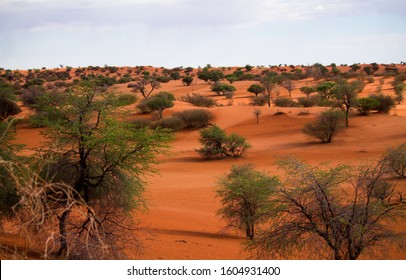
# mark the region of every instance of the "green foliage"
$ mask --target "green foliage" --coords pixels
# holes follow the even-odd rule
[[[296,104],[295,103],[292,99],[283,97],[279,97],[274,100],[274,102],[275,106],[280,107],[292,107]]]
[[[19,106],[13,101],[8,98],[1,98],[1,95],[0,97],[0,121],[2,121],[6,119],[10,116],[16,115],[17,114],[21,112],[21,110]]]
[[[234,133],[228,136],[219,126],[213,125],[200,131],[200,138],[199,140],[202,145],[201,149],[197,150],[203,157],[207,159],[211,159],[229,157],[241,157],[250,146],[246,141],[245,138]]]
[[[330,82],[325,82],[321,84],[316,87],[316,90],[324,99],[329,100],[333,94],[333,88],[335,87],[336,83],[334,82],[328,81]]]
[[[176,116],[170,116],[168,117],[162,118],[150,124],[150,127],[154,129],[158,128],[162,128],[169,129],[176,131],[179,131],[185,128],[186,126],[185,122],[180,118]]]
[[[357,93],[361,91],[362,87],[361,83],[357,81],[349,83],[345,80],[340,80],[337,84],[333,89],[332,92],[334,99],[334,105],[342,110],[345,114],[345,119],[347,128],[349,125],[348,120],[350,111],[356,104],[357,97]]]
[[[181,101],[187,102],[192,104],[196,106],[203,107],[212,107],[216,105],[216,101],[213,98],[207,97],[203,95],[196,93],[191,94],[193,95],[187,94],[187,95],[180,98]]]
[[[356,104],[357,109],[361,115],[365,115],[363,116],[369,115],[370,111],[378,107],[380,103],[379,102],[379,101],[373,98],[369,97],[365,98],[359,98],[356,103],[357,105]]]
[[[315,122],[311,123],[306,123],[304,128],[303,133],[312,137],[320,139],[324,143],[331,143],[333,138],[339,130],[343,127],[344,115],[341,111],[331,109],[323,112],[317,116]]]
[[[386,96],[382,94],[378,94],[374,95],[371,95],[368,97],[376,101],[378,105],[372,109],[379,111],[377,112],[388,114],[393,106],[394,108],[395,104],[393,100],[390,96]]]
[[[306,97],[309,97],[310,94],[317,91],[316,90],[314,87],[304,86],[305,87],[301,87],[300,90],[302,93],[306,95]]]
[[[193,83],[193,77],[189,76],[186,76],[182,78],[182,81],[184,85],[189,86]]]
[[[138,100],[137,96],[136,96],[132,94],[121,94],[119,95],[118,96],[118,102],[124,106],[133,104]]]
[[[225,77],[226,80],[231,84],[236,81],[238,80],[237,76],[236,76],[233,74],[227,74]]]
[[[251,104],[255,106],[262,106],[266,104],[268,100],[266,95],[261,95],[263,94],[256,96],[252,96],[251,99]]]
[[[218,185],[217,196],[221,199],[222,207],[216,213],[227,221],[227,227],[234,228],[245,231],[247,238],[253,239],[255,234],[255,227],[259,224],[266,223],[271,217],[274,204],[271,198],[275,191],[275,187],[280,183],[276,177],[270,177],[265,174],[255,170],[252,165],[246,165],[236,166],[234,165],[231,170],[230,173],[220,179]]]
[[[178,118],[183,121],[185,129],[186,128],[202,128],[207,126],[211,123],[210,122],[214,117],[212,113],[206,110],[200,109],[190,109],[192,110],[187,110],[175,113],[174,114],[173,116]]]
[[[211,86],[211,91],[215,92],[219,95],[224,94],[226,92],[233,92],[237,89],[235,87],[229,84],[221,83],[216,83]]]
[[[161,119],[163,115],[163,111],[166,109],[174,106],[173,100],[174,102],[175,98],[172,93],[166,92],[161,92],[156,95],[152,97],[147,99],[145,102],[146,107],[150,109],[152,111],[157,111],[159,114],[160,119]]]
[[[259,84],[252,84],[247,90],[248,92],[253,93],[257,96],[259,96],[257,95],[265,92],[265,88]]]
[[[248,63],[245,67],[246,71],[248,72],[252,70],[254,68],[250,65]]]

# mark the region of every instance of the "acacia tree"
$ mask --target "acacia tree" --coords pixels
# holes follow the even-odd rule
[[[352,107],[356,106],[357,94],[361,89],[361,84],[357,81],[349,83],[345,80],[340,80],[337,84],[332,90],[333,96],[335,99],[335,105],[343,111],[345,115],[345,123],[347,128],[349,125],[348,121],[349,117],[349,113]]]
[[[45,136],[50,143],[40,152],[40,158],[47,158],[50,162],[41,169],[41,174],[46,178],[51,178],[53,183],[62,183],[71,187],[89,207],[85,216],[78,217],[70,214],[78,206],[63,200],[60,206],[63,210],[58,217],[59,239],[59,247],[57,254],[64,257],[72,257],[77,251],[73,246],[77,240],[81,240],[85,231],[92,236],[104,236],[105,246],[114,246],[117,242],[117,238],[124,235],[117,232],[130,228],[127,223],[129,217],[126,213],[143,205],[143,174],[151,171],[151,165],[156,163],[155,157],[166,150],[168,142],[171,138],[171,134],[165,130],[134,129],[131,125],[120,121],[120,107],[124,105],[117,95],[97,87],[91,82],[83,83],[64,94],[64,98],[56,100],[53,106],[44,107],[44,111],[51,111],[53,116],[52,120],[45,120],[46,129]]]
[[[291,93],[296,87],[292,81],[292,80],[288,78],[289,79],[284,79],[281,84],[283,88],[284,87],[288,92],[290,98],[291,97]]]
[[[286,172],[286,179],[277,189],[275,198],[279,211],[268,228],[260,232],[257,236],[247,247],[254,255],[264,257],[285,257],[296,253],[307,254],[309,258],[324,257],[335,259],[358,259],[363,252],[372,251],[382,248],[384,250],[388,243],[400,244],[404,242],[402,234],[395,230],[393,224],[402,218],[406,204],[399,199],[395,199],[392,186],[386,181],[388,172],[387,166],[383,160],[374,165],[355,168],[350,166],[340,165],[330,168],[320,168],[308,166],[294,159],[287,159],[280,164]]]
[[[267,101],[268,107],[271,107],[272,96],[272,92],[276,85],[275,76],[275,74],[270,73],[264,77],[262,77],[260,82],[265,89],[267,93]]]
[[[161,92],[156,95],[152,97],[147,100],[145,105],[151,110],[153,111],[157,111],[159,114],[159,118],[162,119],[163,115],[163,111],[166,109],[174,106],[173,100],[174,102],[175,98],[172,93],[166,92]]]
[[[132,88],[134,92],[140,92],[145,99],[149,97],[154,90],[160,87],[160,83],[155,76],[145,76],[137,81],[135,84],[129,84],[128,86]]]
[[[279,180],[275,177],[270,177],[258,171],[254,170],[254,166],[250,165],[243,165],[239,166],[233,166],[229,174],[223,177],[219,181],[219,188],[216,195],[221,198],[222,207],[216,213],[227,221],[227,228],[236,228],[245,231],[246,237],[250,239],[254,238],[256,225],[266,222],[271,216],[273,204],[271,200],[271,196],[274,192]]]
[[[259,84],[253,84],[246,90],[249,92],[255,94],[255,96],[259,96],[257,95],[265,92],[265,88]]]

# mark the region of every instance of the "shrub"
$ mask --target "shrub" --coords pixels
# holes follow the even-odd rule
[[[38,98],[39,97],[45,94],[45,90],[43,87],[39,86],[31,85],[33,86],[29,86],[28,88],[24,90],[23,94],[20,95],[20,99],[22,100],[23,104],[27,106],[34,106]]]
[[[225,95],[226,99],[232,99],[234,96],[234,92],[230,91],[226,91],[225,93],[224,91],[224,97]]]
[[[0,98],[0,121],[8,118],[9,116],[14,115],[15,115],[21,112],[21,110],[19,106],[13,101],[7,98]]]
[[[395,104],[393,100],[390,96],[386,96],[382,94],[379,94],[375,95],[370,95],[370,97],[378,102],[378,106],[373,108],[374,109],[381,113],[383,113],[388,114],[390,111],[392,107],[394,107]]]
[[[155,129],[156,128],[160,127],[161,128],[167,128],[176,131],[182,130],[186,126],[183,120],[180,118],[176,116],[169,116],[171,117],[166,117],[154,122],[150,124],[150,127]]]
[[[163,75],[165,76],[160,76],[156,78],[157,81],[163,83],[168,83],[171,79],[171,77],[169,76]]]
[[[174,113],[173,117],[177,117],[183,121],[185,125],[185,128],[202,128],[210,124],[210,122],[213,118],[213,114],[210,112],[206,110],[200,109],[190,109],[192,110],[187,110],[180,112]]]
[[[357,109],[361,115],[365,115],[363,116],[369,115],[370,111],[379,106],[379,102],[375,99],[368,97],[366,98],[359,98],[356,103],[357,105],[356,104]]]
[[[312,107],[319,104],[320,99],[321,99],[319,95],[312,95],[314,96],[304,97],[298,98],[298,102],[297,100],[298,105],[305,107]]]
[[[137,96],[136,96],[132,94],[120,94],[122,95],[118,95],[118,102],[123,105],[129,105],[133,104],[138,100]]]
[[[201,149],[197,150],[204,158],[208,159],[230,157],[241,157],[250,146],[243,137],[234,133],[228,136],[223,129],[215,125],[204,129],[200,130],[200,141],[203,146]]]
[[[289,98],[279,97],[274,100],[274,102],[275,106],[282,107],[292,107],[296,104],[295,103],[292,99]]]
[[[233,92],[237,89],[235,87],[229,84],[221,83],[216,83],[211,86],[211,91],[215,92],[219,95],[224,94],[224,92]]]
[[[149,119],[139,118],[141,119],[136,119],[131,122],[132,124],[136,129],[149,127],[151,125],[152,121]]]
[[[193,81],[193,77],[189,76],[186,76],[182,78],[182,81],[184,85],[189,86],[191,85]]]
[[[215,100],[209,97],[206,97],[202,95],[197,93],[193,93],[192,95],[188,94],[187,95],[180,98],[181,101],[187,102],[192,104],[196,106],[203,107],[212,107],[216,105],[216,104]]]
[[[138,104],[137,106],[136,106],[139,111],[143,114],[147,114],[152,112],[152,109],[147,105],[148,101],[148,99],[142,99]]]
[[[401,177],[406,178],[406,142],[404,142],[404,143],[395,148],[389,148],[384,157],[384,161],[395,174],[400,176]]]
[[[331,143],[333,138],[336,134],[339,129],[343,127],[343,123],[345,119],[344,113],[340,111],[332,109],[325,111],[316,117],[316,121],[312,123],[306,123],[302,133],[320,139],[324,143]]]
[[[251,97],[251,104],[255,106],[261,106],[266,105],[268,100],[266,95],[261,94],[261,95]]]

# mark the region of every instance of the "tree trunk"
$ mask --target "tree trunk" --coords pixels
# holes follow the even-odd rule
[[[67,225],[67,220],[69,216],[71,210],[69,209],[64,211],[60,219],[59,223],[60,243],[60,247],[57,254],[59,256],[67,256],[69,247],[68,248],[67,231],[66,229]]]

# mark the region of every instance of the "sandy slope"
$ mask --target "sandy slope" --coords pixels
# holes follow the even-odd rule
[[[130,258],[153,259],[242,259],[248,256],[241,251],[240,244],[244,239],[235,232],[222,232],[225,223],[216,216],[216,212],[220,205],[215,195],[216,185],[219,176],[229,171],[232,164],[253,163],[259,169],[271,174],[281,174],[274,162],[284,156],[292,155],[312,164],[328,161],[332,164],[343,163],[359,164],[377,160],[388,147],[400,144],[406,140],[406,107],[402,104],[392,111],[391,115],[373,114],[367,117],[354,116],[350,120],[350,127],[339,134],[333,143],[326,145],[317,144],[300,132],[304,124],[314,118],[323,108],[308,108],[308,115],[297,115],[304,109],[298,108],[275,108],[261,107],[262,114],[258,125],[253,114],[254,107],[249,105],[247,89],[252,82],[235,82],[237,89],[232,106],[226,106],[229,102],[222,97],[215,97],[225,106],[208,109],[216,115],[214,122],[228,132],[236,132],[245,137],[253,147],[243,159],[214,161],[203,161],[194,149],[199,148],[198,131],[185,131],[177,133],[171,149],[172,154],[168,157],[161,157],[161,163],[158,168],[161,175],[149,177],[146,196],[149,203],[149,209],[146,213],[135,216],[139,221],[141,230],[138,235],[144,246],[143,253],[128,252]],[[180,81],[172,81],[163,85],[159,91],[171,91],[177,98],[191,92],[213,95],[208,85],[200,80],[190,87],[183,86]],[[38,131],[21,126],[17,130],[17,142],[27,144],[30,148],[38,146],[41,138]],[[165,111],[164,115],[194,107],[187,103],[176,101],[175,107]],[[406,258],[406,251],[389,251],[387,258]],[[379,84],[377,80],[375,83],[367,87],[362,94],[365,95]],[[298,82],[298,88],[303,85],[314,83],[311,79]],[[130,92],[125,85],[119,85],[116,89],[123,92]],[[389,78],[382,87],[389,92]],[[300,91],[295,89],[293,97],[301,96]],[[287,96],[287,92],[281,89],[281,96]],[[398,229],[406,230],[405,222]],[[287,114],[274,115],[278,110]],[[401,182],[401,187],[406,188],[405,182]]]

